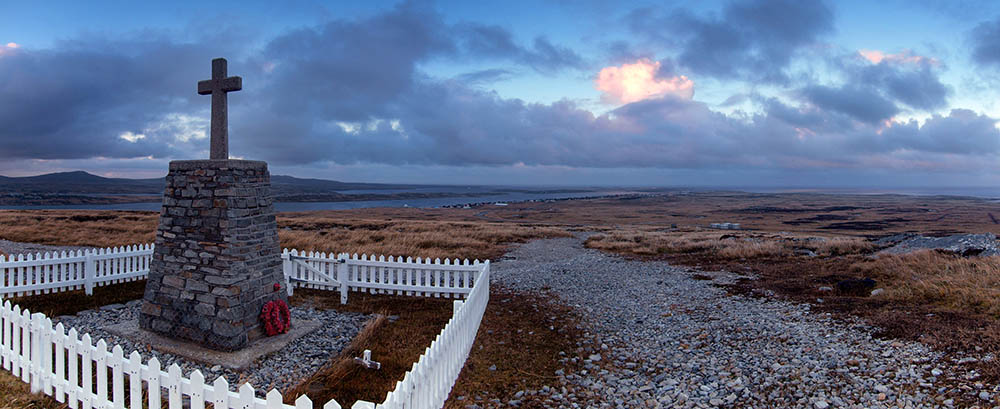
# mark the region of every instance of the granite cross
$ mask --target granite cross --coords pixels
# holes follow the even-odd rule
[[[238,76],[227,77],[227,60],[223,58],[212,59],[212,79],[198,82],[198,94],[203,95],[212,94],[211,129],[210,159],[215,160],[219,159],[224,160],[229,158],[228,151],[228,121],[227,92],[238,91],[242,89],[242,78]]]

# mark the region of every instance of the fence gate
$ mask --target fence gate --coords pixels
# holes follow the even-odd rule
[[[342,258],[326,260],[326,259],[318,260],[314,258],[292,254],[287,254],[285,275],[288,281],[286,285],[288,294],[291,296],[293,292],[293,283],[298,283],[306,287],[330,289],[339,288],[341,292],[341,304],[346,304],[347,293],[346,276],[343,272],[346,260]]]

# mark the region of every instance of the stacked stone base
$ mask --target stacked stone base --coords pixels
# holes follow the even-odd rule
[[[270,190],[270,179],[266,162],[235,160],[199,160],[171,162],[140,320],[140,327],[166,336],[188,340],[213,349],[231,351],[244,348],[253,340],[263,335],[260,313],[265,302],[278,299],[286,301],[276,222]]]

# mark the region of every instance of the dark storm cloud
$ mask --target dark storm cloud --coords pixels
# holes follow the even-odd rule
[[[697,73],[727,79],[741,79],[785,84],[789,79],[786,70],[794,54],[803,48],[815,44],[822,36],[833,30],[833,12],[823,1],[760,0],[732,2],[726,5],[719,16],[699,16],[682,9],[667,11],[654,8],[638,9],[628,15],[627,21],[631,29],[649,40],[670,48],[679,48],[678,62]]]
[[[939,61],[914,54],[908,50],[904,50],[897,54],[881,55],[881,59],[874,62],[857,53],[853,53],[830,60],[832,66],[845,74],[848,83],[858,87],[867,87],[897,102],[918,110],[936,110],[946,106],[948,97],[952,90],[940,80],[939,73],[944,67]]]
[[[913,69],[899,69],[884,61],[866,68],[859,73],[859,78],[862,82],[872,84],[882,88],[891,97],[898,101],[917,109],[928,110],[942,108],[947,105],[948,87],[943,84],[928,64],[922,64],[918,67]]]
[[[435,54],[453,51],[453,45],[441,28],[444,24],[439,15],[432,11],[410,4],[403,4],[390,11],[362,20],[335,20],[317,28],[304,28],[275,38],[267,45],[259,58],[262,65],[273,64],[273,72],[263,75],[271,84],[262,92],[271,102],[269,109],[288,115],[299,113],[350,121],[385,115],[389,105],[397,96],[411,87],[414,76],[415,64]]]
[[[551,73],[568,68],[582,68],[584,64],[583,58],[571,49],[554,44],[546,38],[541,36],[535,38],[531,47],[523,47],[515,42],[511,33],[500,26],[468,23],[459,25],[454,28],[455,37],[464,52],[476,57],[488,57],[507,60],[530,67],[541,73]]]
[[[980,23],[970,32],[969,37],[972,44],[972,60],[983,66],[991,66],[995,68],[1000,65],[1000,17],[993,20]]]
[[[893,117],[907,107],[917,110],[931,111],[946,107],[951,89],[940,81],[938,72],[941,64],[935,60],[913,54],[909,50],[896,54],[886,55],[879,53],[874,62],[855,53],[830,59],[831,66],[841,72],[845,78],[844,83],[837,85],[810,84],[801,88],[798,93],[806,100],[818,108],[846,115],[857,120],[874,124]]]
[[[109,41],[103,38],[89,38],[84,41],[62,44],[61,48],[45,51],[20,49],[0,55],[0,151],[0,158],[69,159],[73,158],[108,157],[168,156],[179,151],[172,146],[175,138],[160,131],[170,127],[165,122],[169,113],[191,111],[190,101],[196,96],[190,79],[204,73],[212,52],[204,47],[174,44],[157,40],[134,42]],[[144,139],[128,142],[118,136],[126,132],[145,135]]]
[[[870,89],[852,86],[846,86],[837,88],[815,85],[803,89],[802,94],[809,102],[821,109],[842,113],[863,121],[874,124],[891,117],[899,112],[898,108],[890,101]]]
[[[953,109],[948,116],[935,115],[931,118],[921,127],[914,121],[894,126],[885,130],[882,135],[883,143],[892,149],[908,149],[929,152],[934,152],[969,155],[997,154],[1000,150],[1000,136],[995,126],[997,120],[965,109]]]
[[[984,67],[996,68],[1000,68],[1000,16],[992,20],[985,21],[976,26],[969,34],[969,40],[972,46],[972,61]]]

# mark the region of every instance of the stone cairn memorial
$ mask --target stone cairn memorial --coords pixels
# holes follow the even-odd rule
[[[169,167],[159,224],[139,322],[141,328],[164,336],[191,341],[214,350],[233,351],[241,349],[263,335],[260,314],[265,303],[279,299],[287,302],[273,201],[270,192],[270,177],[266,162],[228,159],[227,92],[242,90],[241,77],[227,77],[227,60],[219,58],[212,61],[212,79],[198,82],[198,94],[212,94],[211,147],[210,160],[171,161]]]

